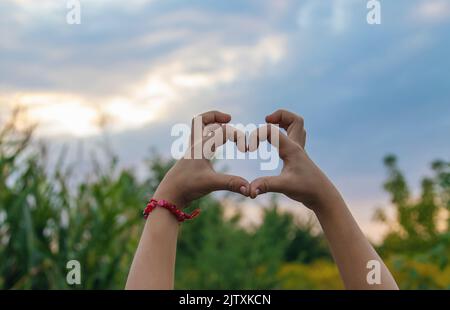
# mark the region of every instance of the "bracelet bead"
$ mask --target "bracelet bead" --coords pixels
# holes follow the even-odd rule
[[[150,199],[143,212],[144,219],[147,219],[150,213],[157,207],[162,207],[168,210],[176,217],[179,222],[183,222],[183,221],[192,219],[197,216],[200,212],[200,208],[195,210],[190,214],[186,213],[180,210],[173,204],[165,200],[160,200]]]

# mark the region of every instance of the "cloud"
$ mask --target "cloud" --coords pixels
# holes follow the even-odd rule
[[[446,0],[426,0],[421,2],[418,6],[413,9],[413,13],[412,15],[415,20],[417,20],[429,23],[438,23],[450,20],[450,2]]]
[[[112,131],[111,140],[122,161],[131,166],[145,157],[151,144],[167,155],[170,150],[170,126],[177,121],[187,122],[191,116],[207,109],[224,109],[243,123],[264,121],[264,115],[280,107],[289,109],[305,116],[308,133],[308,153],[338,184],[359,218],[364,220],[382,195],[379,187],[384,179],[381,160],[388,151],[399,155],[407,177],[417,184],[427,164],[436,157],[445,157],[449,153],[448,140],[449,125],[448,64],[448,0],[382,1],[382,25],[372,26],[366,24],[366,1],[347,0],[223,1],[134,1],[125,3],[119,0],[83,1],[82,24],[76,27],[65,24],[65,1],[0,1],[0,119],[13,103],[21,102],[29,107],[29,118],[42,122],[41,133],[53,141],[91,141],[96,146],[101,124]],[[238,164],[229,171],[252,177],[260,173],[256,164]],[[59,139],[54,135],[69,135],[84,139]],[[367,197],[367,208],[359,208]]]
[[[336,0],[331,2],[327,1],[308,0],[303,2],[298,12],[297,23],[301,29],[307,30],[320,29],[330,31],[335,34],[339,34],[345,32],[351,23],[352,6],[359,3],[356,1],[350,0]]]
[[[160,121],[178,105],[177,111],[187,111],[192,110],[193,98],[224,85],[248,78],[255,78],[267,67],[280,62],[285,52],[285,37],[276,34],[262,38],[253,44],[231,46],[223,44],[219,41],[214,41],[199,42],[178,50],[156,62],[145,76],[138,82],[128,86],[128,91],[124,93],[115,93],[113,89],[108,97],[96,98],[77,93],[57,92],[48,91],[44,92],[21,92],[13,96],[9,95],[9,102],[25,107],[28,115],[28,121],[40,123],[39,133],[45,135],[69,135],[82,136],[98,134],[100,129],[99,124],[105,125],[114,131],[138,128],[157,118]]]
[[[33,0],[3,0],[9,2],[16,5],[16,6],[31,10],[38,9],[45,11],[55,10],[57,8],[61,7],[65,7],[70,0],[41,0],[37,1]],[[88,1],[80,0],[78,1],[83,5],[90,6],[103,7],[107,6],[109,7],[113,6],[128,7],[139,7],[143,5],[148,4],[155,0],[128,0],[125,6],[123,5],[123,1],[119,0],[92,0]]]
[[[185,9],[171,10],[163,14],[157,14],[146,5],[154,2],[136,0],[128,2],[125,9],[131,7],[141,9],[124,16],[120,1],[101,1],[85,2],[82,8],[85,18],[79,28],[66,25],[60,15],[64,2],[45,1],[34,11],[35,2],[24,0],[8,1],[9,31],[4,49],[0,50],[0,64],[3,70],[0,105],[10,107],[17,104],[27,108],[28,121],[40,123],[39,135],[61,135],[88,136],[99,134],[101,126],[114,132],[139,128],[155,120],[163,121],[165,116],[176,108],[178,117],[185,119],[190,118],[193,111],[199,109],[208,94],[219,93],[220,88],[243,80],[256,79],[267,70],[281,62],[286,53],[287,39],[284,34],[268,31],[254,17],[236,14],[218,14],[213,11]],[[127,30],[116,26],[126,22]],[[230,36],[239,31],[241,35]]]

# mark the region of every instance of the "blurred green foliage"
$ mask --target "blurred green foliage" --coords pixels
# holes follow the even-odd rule
[[[389,176],[384,185],[385,190],[390,194],[394,216],[393,218],[387,217],[385,210],[376,210],[375,219],[388,225],[389,230],[378,250],[383,257],[389,257],[388,263],[401,287],[405,289],[450,289],[450,215],[450,162],[436,161],[430,165],[434,176],[423,178],[421,185],[421,192],[419,198],[414,198],[404,177],[397,164],[396,156],[390,155],[385,157],[384,163],[387,168]]]
[[[115,157],[111,156],[106,164],[92,160],[94,169],[80,182],[71,183],[76,166],[65,164],[63,152],[58,162],[50,170],[46,147],[30,147],[32,130],[17,130],[11,121],[0,130],[0,289],[122,289],[143,227],[142,207],[173,163],[154,155],[147,163],[148,177],[142,181],[132,170],[120,169]],[[341,289],[343,286],[322,235],[317,233],[313,222],[298,222],[290,213],[280,212],[275,199],[265,208],[261,225],[244,228],[240,223],[240,214],[225,218],[222,203],[212,196],[207,196],[193,203],[191,208],[202,208],[202,215],[195,220],[182,226],[178,243],[176,274],[176,288],[199,289],[209,288],[220,289]],[[392,197],[395,218],[389,217],[380,209],[375,217],[390,226],[389,232],[378,249],[392,270],[401,288],[450,288],[449,243],[449,208],[450,184],[449,162],[433,162],[434,177],[423,180],[421,198],[413,199],[403,176],[397,167],[396,157],[388,156],[385,161],[389,174],[385,187]],[[82,270],[81,286],[69,286],[66,282],[66,263],[71,259],[79,260]]]

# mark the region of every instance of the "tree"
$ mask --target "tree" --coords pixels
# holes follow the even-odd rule
[[[431,164],[432,176],[424,178],[421,183],[421,194],[417,197],[413,197],[403,174],[397,166],[396,156],[390,155],[383,160],[388,171],[388,179],[383,186],[391,197],[392,205],[394,209],[394,218],[389,218],[381,208],[375,212],[375,219],[388,225],[389,230],[379,249],[382,255],[390,258],[389,262],[399,283],[401,288],[412,289],[437,288],[450,288],[450,267],[449,263],[450,251],[449,213],[450,169],[450,162],[436,161]]]

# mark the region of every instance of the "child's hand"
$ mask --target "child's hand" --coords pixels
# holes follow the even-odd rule
[[[230,190],[236,192],[241,192],[254,198],[259,194],[271,191],[283,193],[291,198],[303,203],[315,212],[330,245],[333,256],[337,264],[345,285],[348,289],[398,289],[396,282],[376,252],[364,236],[339,193],[327,178],[309,158],[304,150],[306,136],[302,118],[292,113],[280,110],[266,117],[266,130],[258,130],[251,134],[250,139],[249,151],[253,151],[259,146],[252,140],[261,141],[267,139],[278,148],[280,157],[284,160],[284,166],[280,175],[276,176],[258,178],[250,184],[243,178],[215,173],[211,164],[206,158],[198,159],[183,159],[177,162],[166,175],[158,188],[154,198],[167,200],[182,208],[191,201],[216,190]],[[175,217],[159,208],[153,214],[148,220],[137,249],[126,285],[127,289],[169,289],[173,287],[177,235],[179,226]],[[209,125],[218,128],[230,121],[231,116],[218,112],[208,112],[203,115],[203,123],[199,127],[203,129]],[[380,285],[374,286],[367,281],[367,262],[374,261],[380,262]],[[240,133],[235,130],[229,140],[236,141]],[[287,131],[287,135],[280,133],[279,128],[270,124],[278,124]],[[210,141],[209,135],[202,135],[200,145],[204,144],[203,140]],[[247,150],[247,146],[238,144],[238,148]],[[223,144],[228,139],[224,134],[221,138]],[[274,139],[278,137],[270,133],[278,134],[279,139]]]
[[[200,159],[195,159],[181,158],[169,171],[160,184],[154,196],[155,199],[164,199],[174,204],[179,208],[183,208],[190,202],[214,191],[221,190],[227,190],[240,193],[248,197],[249,189],[249,183],[244,179],[237,176],[218,173],[214,170],[211,161],[204,157]],[[221,141],[222,144],[229,140],[237,142],[243,139],[237,139],[237,135],[244,135],[226,124],[231,120],[231,116],[227,114],[216,111],[210,111],[197,116],[202,118],[202,133],[200,141],[194,141],[194,125],[192,129],[191,147],[188,151],[193,157],[194,153],[193,148],[200,145],[201,148],[209,139],[213,139],[213,136],[207,136],[203,135],[203,128],[208,127],[213,131],[221,126],[224,133],[226,128],[227,137],[224,135]],[[245,151],[245,146],[241,151]]]
[[[266,117],[267,126],[266,135],[262,134],[263,130],[254,131],[251,135],[250,140],[257,138],[259,142],[267,139],[271,144],[271,131],[275,131],[279,136],[279,142],[278,149],[280,157],[283,161],[284,165],[280,175],[258,178],[251,182],[250,189],[250,196],[253,198],[260,194],[268,192],[277,192],[282,193],[293,199],[303,203],[309,208],[313,209],[320,204],[321,199],[328,195],[334,187],[328,179],[307,155],[304,149],[306,138],[303,119],[294,113],[283,110],[279,110]],[[277,124],[287,131],[287,136],[283,133],[277,127],[269,124]]]

